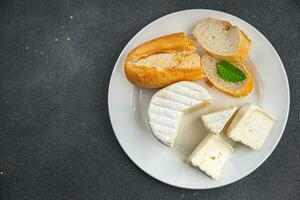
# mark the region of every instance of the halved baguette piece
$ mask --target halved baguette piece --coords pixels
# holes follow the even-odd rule
[[[246,67],[246,65],[239,63],[231,63],[233,64],[238,68],[245,74],[246,78],[245,80],[237,82],[230,82],[226,81],[220,77],[217,73],[217,67],[216,65],[221,61],[216,59],[212,56],[208,54],[204,54],[201,59],[201,63],[205,74],[206,76],[213,85],[220,90],[225,92],[233,96],[240,97],[247,96],[252,91],[254,84],[254,82],[252,74],[249,68]]]
[[[219,59],[224,60],[236,62],[241,62],[245,60],[248,55],[249,50],[252,42],[251,41],[244,32],[243,32],[237,27],[232,25],[228,22],[211,18],[206,18],[199,21],[195,27],[193,31],[193,35],[197,40],[201,47],[202,47],[208,52],[215,57]]]
[[[183,33],[176,33],[160,37],[147,42],[137,47],[130,52],[125,61],[124,69],[127,79],[133,84],[139,87],[150,88],[161,88],[180,81],[196,81],[204,78],[204,74],[200,62],[200,57],[196,52],[196,47],[193,41]]]

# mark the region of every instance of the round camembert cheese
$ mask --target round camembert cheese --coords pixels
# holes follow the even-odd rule
[[[150,102],[148,112],[149,123],[153,133],[156,138],[161,142],[166,145],[171,147],[174,146],[178,131],[181,116],[185,113],[192,111],[197,108],[207,105],[212,102],[212,98],[207,90],[200,85],[192,82],[182,81],[183,82],[178,82],[160,90],[156,93],[155,93]]]

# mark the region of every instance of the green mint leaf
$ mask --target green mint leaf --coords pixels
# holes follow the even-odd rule
[[[217,73],[220,77],[226,81],[231,82],[238,82],[246,79],[246,77],[245,75],[240,69],[236,67],[232,64],[226,61],[222,61],[218,63],[217,64]]]

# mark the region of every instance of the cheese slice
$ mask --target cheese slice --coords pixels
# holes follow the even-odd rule
[[[216,135],[212,133],[209,133],[201,142],[192,153],[189,157],[188,159],[188,163],[192,164],[194,166],[198,167],[208,175],[214,179],[216,180],[220,179],[220,175],[223,167],[227,160],[229,156],[233,151],[233,147],[226,142],[220,135]]]
[[[148,112],[148,117],[150,126],[155,137],[164,144],[171,147],[174,146],[175,142],[178,132],[180,121],[182,115],[202,106],[208,105],[212,101],[212,97],[209,94],[207,90],[200,85],[192,82],[182,81],[183,82],[178,82],[160,90],[156,93],[155,93],[150,102]]]
[[[251,104],[244,104],[239,110],[236,114],[228,128],[226,134],[228,137],[237,142],[240,142],[250,147],[255,150],[260,149],[265,142],[273,125],[275,120],[268,114],[259,107],[255,105]]]
[[[238,107],[236,106],[234,107],[228,108],[223,110],[211,113],[204,115],[201,116],[203,123],[208,130],[213,133],[216,134],[220,133],[231,118],[238,109]]]

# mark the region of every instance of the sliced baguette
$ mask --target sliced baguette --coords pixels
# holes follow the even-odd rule
[[[127,79],[133,84],[139,87],[150,88],[161,88],[179,81],[196,81],[204,78],[204,73],[200,63],[200,57],[196,52],[196,47],[193,41],[183,33],[175,33],[173,34],[154,39],[139,46],[132,50],[128,55],[125,61],[124,69]]]
[[[217,69],[216,64],[221,61],[214,58],[214,57],[208,54],[204,54],[201,59],[201,63],[204,70],[204,72],[206,76],[213,85],[220,90],[225,92],[233,96],[240,97],[247,96],[252,91],[254,84],[254,82],[252,74],[249,68],[246,67],[246,65],[237,63],[231,63],[233,64],[238,68],[245,74],[246,78],[245,80],[238,82],[229,82],[222,79],[217,73]]]
[[[208,52],[215,57],[221,60],[225,60],[235,62],[241,62],[245,60],[248,55],[249,50],[251,45],[251,41],[244,32],[243,32],[237,27],[230,24],[229,22],[210,18],[206,18],[199,21],[195,27],[193,31],[193,35],[197,40],[201,47],[202,47]]]

